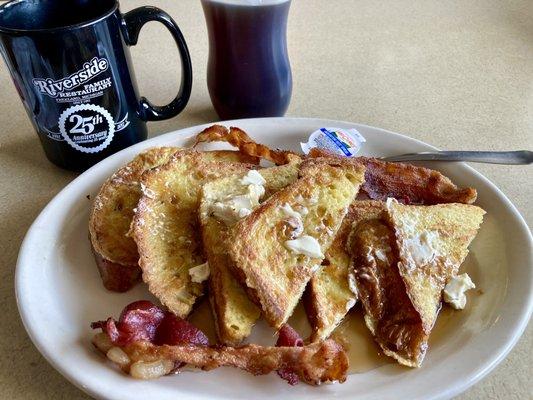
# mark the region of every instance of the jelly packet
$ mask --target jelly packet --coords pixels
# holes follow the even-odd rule
[[[300,143],[303,151],[306,155],[309,153],[312,148],[318,148],[330,151],[334,153],[350,157],[354,156],[360,149],[362,145],[366,140],[355,128],[348,129],[336,128],[327,128],[321,128],[310,135],[308,142],[304,143]]]

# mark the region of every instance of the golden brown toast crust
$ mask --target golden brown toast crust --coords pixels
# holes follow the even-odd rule
[[[244,290],[231,274],[228,265],[231,261],[227,253],[229,227],[209,214],[210,202],[204,199],[217,190],[217,185],[239,185],[240,176],[234,177],[222,178],[206,184],[202,190],[202,198],[199,211],[204,252],[209,266],[210,274],[208,282],[209,288],[209,299],[219,342],[226,345],[237,345],[250,334],[252,328],[260,315],[260,311],[248,298]]]
[[[476,206],[463,204],[444,204],[428,206],[406,206],[394,201],[387,202],[390,224],[394,227],[399,251],[399,257],[398,270],[407,288],[407,292],[415,308],[421,316],[426,333],[431,330],[435,322],[441,303],[441,294],[447,281],[458,272],[460,266],[468,254],[468,247],[476,235],[482,222],[485,211]],[[411,243],[414,239],[418,240],[421,234],[432,233],[436,237],[432,240],[427,240],[436,251],[436,255],[433,260],[422,263],[413,256]]]
[[[250,298],[261,307],[265,321],[278,330],[288,319],[301,296],[307,283],[321,263],[322,258],[313,258],[303,255],[297,255],[286,248],[284,243],[291,238],[292,231],[288,220],[281,207],[286,204],[294,208],[305,206],[309,211],[303,218],[303,234],[313,237],[319,242],[322,253],[329,247],[341,223],[363,180],[364,168],[356,163],[342,169],[326,164],[306,166],[304,162],[301,168],[301,177],[293,184],[275,194],[257,208],[246,218],[238,222],[232,229],[229,253],[232,258],[233,273],[247,289]],[[303,199],[303,204],[299,203],[298,198]]]
[[[453,204],[426,206],[406,206],[395,202],[361,201],[355,203],[357,207],[348,246],[354,260],[354,268],[358,292],[365,312],[365,322],[385,354],[410,367],[420,367],[425,355],[428,337],[437,317],[441,302],[441,293],[447,280],[456,273],[467,253],[467,248],[477,231],[484,212],[478,207],[461,204]],[[438,256],[422,261],[416,252],[429,243]],[[424,241],[429,232],[438,232],[432,240]],[[412,241],[421,235],[423,239],[420,243]]]
[[[355,162],[361,162],[367,167],[365,174],[365,182],[362,187],[372,198],[385,199],[390,196],[403,201],[427,204],[442,202],[458,201],[468,203],[474,201],[476,196],[475,190],[470,188],[462,189],[457,188],[450,180],[437,171],[406,164],[384,162],[376,159],[365,157],[348,158],[336,156],[324,151],[312,149],[310,163],[331,162],[332,157],[339,160],[340,165],[346,165]],[[356,297],[349,288],[348,281],[348,267],[350,258],[344,249],[345,236],[341,227],[337,237],[326,254],[323,268],[312,278],[306,291],[305,302],[307,315],[313,330],[311,340],[318,340],[327,337],[344,316]],[[350,211],[345,218],[342,227],[350,226],[353,216]]]
[[[210,272],[209,281],[209,296],[220,343],[228,345],[236,345],[246,338],[250,333],[253,326],[260,315],[260,310],[249,299],[244,290],[231,274],[229,265],[232,261],[228,254],[230,225],[217,219],[211,212],[211,206],[217,201],[246,193],[246,186],[241,183],[244,174],[220,179],[207,183],[202,190],[202,199],[200,205],[200,217],[204,249],[209,265]],[[289,164],[279,167],[262,169],[258,171],[266,181],[264,185],[265,193],[263,200],[296,180],[298,175],[298,164]]]
[[[142,278],[148,285],[150,291],[166,306],[174,313],[182,318],[188,315],[197,297],[203,294],[203,284],[190,281],[189,269],[204,262],[198,214],[201,187],[205,183],[221,177],[244,172],[255,166],[238,162],[250,159],[237,152],[223,152],[205,153],[189,150],[177,153],[168,163],[143,174],[141,181],[143,195],[139,201],[133,222],[133,236],[139,250],[139,264],[143,272]]]
[[[137,248],[133,239],[127,236],[136,205],[141,195],[139,180],[142,173],[149,169],[166,162],[179,149],[174,147],[160,147],[150,149],[138,155],[129,163],[117,171],[104,183],[95,199],[92,206],[89,224],[89,234],[94,255],[104,286],[109,290],[121,292],[128,290],[139,280],[141,271],[138,265],[138,255]]]
[[[306,289],[304,297],[304,303],[307,316],[312,329],[310,340],[312,342],[326,339],[340,323],[351,308],[355,305],[357,298],[357,292],[353,281],[352,260],[350,255],[346,250],[346,244],[348,236],[351,232],[355,209],[352,203],[333,242],[327,251],[321,268],[311,279]]]
[[[223,228],[217,230],[213,225],[222,225],[223,223],[215,220],[211,220],[204,225],[202,230],[206,256],[208,261],[210,270],[209,285],[209,297],[213,316],[215,320],[216,331],[220,343],[227,345],[237,345],[250,335],[253,326],[260,316],[260,310],[248,298],[244,290],[229,272],[227,265],[231,261],[225,251],[229,233]],[[233,319],[237,320],[231,323]]]
[[[415,310],[406,292],[405,287],[397,268],[398,259],[394,233],[393,229],[389,226],[385,203],[378,201],[359,201],[354,203],[353,220],[353,228],[348,241],[348,250],[353,257],[353,266],[359,297],[365,312],[365,320],[366,324],[385,354],[394,358],[404,365],[415,367],[421,363],[427,347],[427,336],[424,332],[419,314]]]

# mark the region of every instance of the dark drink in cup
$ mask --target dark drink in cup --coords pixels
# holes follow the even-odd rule
[[[221,119],[279,116],[284,115],[289,105],[292,89],[292,78],[287,49],[286,31],[290,0],[202,0],[209,35],[208,88],[212,102]]]

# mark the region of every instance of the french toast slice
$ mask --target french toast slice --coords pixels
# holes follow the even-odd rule
[[[304,304],[307,316],[312,329],[310,341],[314,342],[326,339],[341,322],[351,308],[357,303],[357,290],[352,269],[352,259],[346,248],[347,239],[351,230],[354,214],[354,206],[352,203],[331,245],[326,252],[322,265],[309,282],[304,295]]]
[[[427,341],[440,309],[442,291],[447,280],[454,276],[467,253],[467,248],[479,228],[484,211],[473,205],[455,204],[424,206],[405,206],[391,200],[386,203],[377,201],[359,201],[354,214],[353,228],[348,242],[349,250],[353,257],[356,284],[365,315],[366,324],[385,354],[396,359],[401,364],[412,367],[420,367],[428,347]],[[402,265],[407,263],[408,271]]]
[[[468,254],[468,247],[476,235],[482,222],[485,211],[478,206],[451,203],[428,206],[408,206],[398,203],[395,199],[391,199],[386,202],[390,222],[394,229],[399,253],[398,270],[404,282],[410,299],[414,307],[421,316],[425,331],[429,332],[433,326],[440,307],[442,291],[449,279],[457,274],[460,266]]]
[[[266,321],[274,328],[279,329],[291,315],[309,280],[320,267],[325,252],[332,242],[350,205],[354,199],[364,178],[364,167],[358,164],[352,164],[341,168],[334,164],[326,164],[306,166],[305,160],[300,169],[300,177],[295,183],[274,194],[245,218],[237,222],[231,230],[229,241],[229,254],[232,259],[232,272],[246,289],[251,300],[258,304]]]
[[[320,163],[335,158],[343,165],[359,162],[365,165],[365,182],[360,189],[373,198],[381,199],[386,195],[409,203],[432,204],[440,202],[460,201],[468,203],[476,199],[476,191],[471,188],[459,189],[447,178],[437,171],[407,164],[395,163],[390,163],[367,157],[346,158],[313,149],[308,163]],[[345,250],[347,232],[353,221],[353,205],[345,218],[336,238],[327,252],[321,270],[312,277],[305,294],[305,301],[306,311],[312,330],[311,341],[320,340],[326,338],[342,320],[357,299],[356,289],[350,269],[351,258]]]
[[[138,265],[138,254],[136,245],[133,239],[127,235],[129,231],[135,208],[141,196],[141,189],[139,183],[142,172],[167,162],[174,153],[180,149],[173,147],[158,147],[149,149],[138,155],[130,162],[121,168],[106,180],[94,200],[90,215],[89,226],[89,235],[92,248],[104,287],[112,291],[123,292],[128,290],[140,279],[141,271]]]
[[[243,209],[252,210],[245,207],[239,209],[235,206],[238,200],[248,202],[250,206],[254,207],[274,193],[294,182],[298,176],[298,163],[291,163],[283,166],[263,169],[253,172],[262,176],[262,180],[256,176],[256,184],[264,189],[250,188],[254,183],[244,174],[232,176],[215,180],[204,185],[199,210],[204,250],[210,268],[209,285],[209,296],[218,336],[220,343],[227,345],[237,345],[249,335],[253,326],[260,315],[260,311],[255,304],[250,301],[244,290],[230,272],[231,259],[228,254],[228,241],[230,228],[239,218],[239,211]],[[234,207],[229,214],[221,213],[224,205]],[[250,198],[250,191],[257,193],[255,198]]]
[[[250,157],[231,151],[219,152],[213,154],[191,150],[185,150],[177,153],[165,164],[144,173],[141,179],[142,195],[138,203],[132,226],[132,232],[139,251],[139,264],[142,270],[142,278],[148,285],[149,290],[173,313],[183,318],[189,314],[195,301],[203,292],[207,269],[200,267],[196,272],[203,276],[191,275],[190,269],[206,262],[202,250],[198,211],[202,186],[209,181],[234,174],[242,174],[256,166],[241,161],[250,161]]]

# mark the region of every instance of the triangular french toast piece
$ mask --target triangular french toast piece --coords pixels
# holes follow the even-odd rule
[[[229,252],[232,259],[233,273],[246,289],[250,298],[259,305],[267,322],[277,330],[289,319],[302,294],[308,281],[318,269],[350,205],[354,199],[364,178],[364,167],[357,164],[340,167],[326,163],[318,165],[306,165],[305,160],[300,169],[300,178],[293,184],[273,195],[248,216],[234,225],[231,232]]]
[[[260,311],[255,304],[250,301],[244,290],[230,272],[231,259],[228,254],[228,240],[230,227],[274,193],[294,182],[298,176],[298,164],[294,163],[278,167],[268,168],[215,180],[204,185],[199,210],[204,250],[209,266],[210,273],[209,280],[209,296],[217,330],[219,342],[226,345],[237,345],[249,335],[253,326],[260,315]]]
[[[372,158],[364,157],[347,158],[330,153],[313,149],[308,163],[321,163],[335,158],[340,165],[348,165],[355,162],[365,165],[365,181],[360,190],[374,199],[385,199],[389,196],[409,203],[432,204],[443,202],[461,202],[470,203],[476,199],[476,189],[469,188],[461,189],[438,171],[408,164],[391,163]],[[350,289],[349,280],[353,278],[349,272],[351,260],[345,249],[346,239],[346,230],[350,231],[352,212],[349,211],[340,230],[331,246],[326,253],[322,268],[311,280],[306,291],[305,300],[306,310],[312,329],[311,340],[319,340],[327,337],[342,320],[356,300],[356,294]]]
[[[442,204],[430,206],[408,206],[398,203],[395,199],[391,199],[386,202],[390,220],[395,232],[399,254],[398,270],[406,286],[407,292],[415,308],[421,316],[425,331],[429,332],[433,326],[440,308],[441,294],[448,280],[457,274],[458,269],[468,254],[468,247],[476,235],[482,222],[485,211],[477,206],[461,204]]]
[[[447,280],[454,276],[467,253],[467,248],[479,228],[484,211],[475,206],[460,204],[425,206],[405,206],[391,200],[387,202],[369,201],[356,202],[357,207],[348,246],[354,260],[354,270],[359,297],[365,312],[365,322],[385,354],[394,358],[400,363],[412,367],[420,367],[427,349],[427,340],[438,314],[440,307],[442,291]]]
[[[109,290],[121,292],[128,290],[140,279],[141,271],[138,265],[138,254],[137,247],[133,239],[127,235],[129,231],[135,208],[141,196],[141,189],[139,183],[142,173],[159,165],[166,163],[179,148],[173,147],[159,147],[149,149],[139,154],[130,162],[121,168],[105,181],[94,200],[89,222],[89,234],[92,248],[104,286]]]
[[[355,278],[359,299],[363,305],[365,322],[377,342],[385,354],[394,358],[402,364],[415,367],[421,363],[425,354],[427,346],[427,336],[423,329],[420,316],[413,307],[406,292],[405,287],[397,268],[396,240],[393,229],[389,226],[385,203],[377,201],[358,201],[356,207],[352,232],[349,238],[348,245],[353,257]]]
[[[331,245],[327,251],[321,267],[311,279],[307,286],[304,298],[304,303],[307,316],[312,329],[310,340],[312,342],[326,339],[341,322],[348,312],[355,304],[357,300],[357,290],[352,269],[352,259],[346,248],[347,237],[351,231],[354,215],[354,207],[352,203]]]
[[[238,162],[248,160],[249,156],[243,156],[237,152],[217,152],[216,154],[187,150],[175,154],[168,163],[147,172],[142,176],[141,183],[143,195],[139,201],[132,225],[133,236],[139,251],[139,264],[142,270],[142,278],[148,285],[150,291],[171,311],[182,318],[188,315],[197,297],[203,294],[203,280],[207,279],[206,268],[195,270],[194,282],[189,269],[205,263],[201,242],[198,212],[201,189],[205,183],[218,178],[248,171],[253,165]],[[204,272],[202,276],[198,277],[198,272]]]

